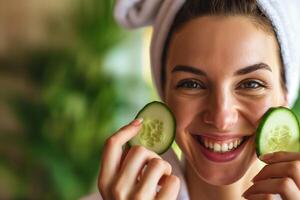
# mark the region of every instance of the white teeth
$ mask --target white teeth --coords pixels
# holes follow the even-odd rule
[[[209,148],[212,149],[214,148],[214,146],[212,142],[209,142]]]
[[[224,143],[217,142],[219,143],[214,142],[209,139],[205,138],[203,138],[203,142],[205,147],[215,152],[227,152],[232,150],[236,148],[242,143],[243,139],[244,138],[240,138],[230,142],[231,143],[222,142]]]
[[[238,144],[238,143],[237,139],[235,142],[234,140],[234,148],[236,148]]]
[[[221,151],[221,145],[217,143],[215,143],[214,146],[214,151],[219,152]]]
[[[209,146],[208,141],[206,140],[204,140],[204,144],[207,149]]]
[[[229,143],[229,149],[230,151],[233,147],[233,143],[231,143],[233,142]]]
[[[227,143],[223,143],[222,146],[222,152],[224,152],[228,151],[228,144]]]

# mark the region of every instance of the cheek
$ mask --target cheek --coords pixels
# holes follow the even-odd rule
[[[241,115],[245,115],[244,117],[249,120],[253,127],[257,127],[259,121],[265,112],[271,107],[283,106],[286,104],[285,103],[281,97],[281,96],[277,94],[272,94],[274,95],[268,95],[262,98],[256,99],[246,99],[242,101],[241,102],[240,113]]]
[[[179,132],[183,132],[189,125],[193,120],[199,111],[199,101],[195,99],[186,97],[181,97],[170,94],[167,99],[167,103],[170,108],[173,112],[175,116],[177,123],[177,131]]]

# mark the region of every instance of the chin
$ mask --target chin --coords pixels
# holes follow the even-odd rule
[[[198,174],[201,179],[207,183],[211,185],[217,186],[221,186],[233,184],[238,181],[244,176],[246,172],[241,172],[243,171],[236,173],[228,174],[228,172],[222,174],[220,173],[215,174],[210,176],[204,175],[204,176],[199,173]]]
[[[224,186],[233,184],[241,180],[246,175],[250,168],[249,166],[250,166],[254,163],[257,158],[253,154],[253,160],[250,160],[242,162],[242,164],[215,165],[203,165],[193,166],[192,164],[192,167],[199,178],[203,181],[211,185],[218,186]]]

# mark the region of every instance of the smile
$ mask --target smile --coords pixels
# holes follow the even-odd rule
[[[206,148],[211,151],[218,152],[226,152],[231,151],[239,147],[244,140],[245,139],[244,137],[232,139],[231,140],[221,141],[212,140],[211,138],[208,138],[200,136],[200,143]]]
[[[235,138],[218,139],[201,135],[194,135],[196,140],[198,141],[202,154],[208,159],[215,162],[227,162],[232,160],[236,158],[241,152],[245,146],[250,137],[248,136],[235,137]]]

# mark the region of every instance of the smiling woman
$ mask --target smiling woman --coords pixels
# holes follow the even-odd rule
[[[284,1],[226,0],[191,0],[141,1],[119,0],[116,5],[116,16],[120,23],[127,27],[142,26],[141,20],[147,23],[154,21],[154,29],[151,50],[152,74],[160,97],[172,110],[176,119],[176,141],[184,156],[178,161],[171,150],[161,157],[145,148],[139,146],[135,146],[123,152],[121,147],[140,130],[141,121],[135,121],[119,130],[107,140],[100,171],[98,185],[101,194],[104,199],[217,199],[223,200],[236,199],[271,199],[280,198],[288,200],[298,199],[300,195],[300,153],[280,152],[267,157],[258,159],[255,152],[255,144],[256,128],[261,117],[270,107],[291,106],[297,97],[299,79],[300,57],[293,52],[299,52],[299,44],[294,34],[300,32],[300,28],[287,26],[286,21],[293,22],[299,21],[300,15],[296,13],[300,6],[299,1]],[[123,11],[136,6],[136,9]],[[157,190],[158,185],[162,186]]]
[[[193,19],[188,22],[175,33],[170,43],[170,49],[167,59],[167,75],[165,91],[165,100],[174,112],[178,122],[176,140],[184,153],[187,163],[187,180],[197,176],[202,178],[194,181],[205,189],[207,183],[214,185],[226,185],[231,184],[239,180],[243,181],[243,177],[254,176],[256,171],[259,170],[259,164],[252,172],[247,169],[256,161],[254,139],[256,126],[261,115],[271,106],[287,105],[286,94],[280,84],[280,69],[281,65],[278,53],[278,46],[275,36],[267,34],[262,29],[256,28],[248,17],[242,16],[223,17],[219,16],[206,16]]]

